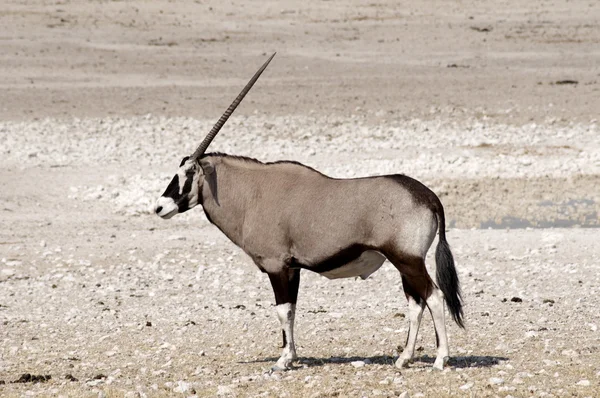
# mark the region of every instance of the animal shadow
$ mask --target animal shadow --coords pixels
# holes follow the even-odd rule
[[[362,361],[368,364],[388,365],[393,366],[397,357],[386,355],[381,356],[361,357],[354,356],[352,357],[323,357],[319,358],[315,357],[299,357],[296,362],[299,366],[316,367],[331,364],[348,364],[357,361]],[[448,366],[455,368],[481,368],[492,367],[510,359],[506,357],[494,356],[455,356],[449,358]],[[430,364],[434,364],[435,358],[424,354],[425,356],[415,357],[413,367],[418,367],[419,363]],[[241,361],[237,363],[274,363],[280,358],[276,357],[263,358],[265,359],[246,361]]]
[[[499,364],[502,362],[510,360],[506,357],[494,356],[451,356],[448,361],[448,366],[455,368],[482,368],[491,367]],[[433,364],[435,361],[435,357],[425,355],[421,357],[415,358],[415,362],[421,362]]]

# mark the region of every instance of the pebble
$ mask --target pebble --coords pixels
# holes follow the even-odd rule
[[[7,268],[0,270],[0,274],[1,274],[6,277],[11,277],[15,275],[16,273],[17,272],[13,269]]]
[[[535,331],[528,331],[525,333],[525,337],[529,339],[532,338],[534,338],[538,336],[538,333]]]
[[[577,384],[579,386],[590,386],[590,384],[591,384],[589,380],[585,379],[578,381]]]
[[[523,301],[520,297],[512,297],[510,301],[513,302],[519,303]]]
[[[468,382],[470,383],[467,383],[459,387],[462,390],[467,390],[473,387],[474,383],[472,382]]]
[[[503,378],[493,377],[489,379],[489,382],[494,385],[499,385],[504,383],[504,379]]]
[[[233,390],[230,386],[220,385],[217,388],[217,394],[218,396],[231,395],[233,394]]]
[[[570,349],[565,349],[567,350],[564,350],[560,353],[564,356],[573,357],[575,357],[579,356],[579,354],[576,350]]]
[[[352,361],[351,364],[353,366],[356,368],[364,367],[366,365],[364,361]]]
[[[187,382],[181,380],[177,382],[177,387],[176,387],[172,390],[177,393],[184,393],[190,390],[191,386],[191,384]]]

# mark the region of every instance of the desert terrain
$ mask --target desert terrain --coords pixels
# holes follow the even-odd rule
[[[451,397],[600,397],[600,187],[600,7],[595,1],[356,1],[131,1],[7,0],[0,3],[0,396],[125,397],[257,397]],[[211,145],[211,150],[269,160],[296,160],[337,178],[400,173],[419,179],[439,195],[446,209],[447,233],[463,288],[466,330],[448,321],[451,359],[443,372],[432,371],[436,341],[430,315],[424,313],[415,361],[407,369],[392,366],[407,339],[407,305],[397,270],[389,262],[367,280],[330,280],[304,271],[302,275],[296,320],[297,368],[287,372],[269,372],[280,353],[281,335],[268,278],[196,208],[167,221],[153,215],[152,206],[172,178],[182,157],[192,152],[253,73],[273,51],[277,56]],[[427,264],[433,276],[435,268],[432,256]]]

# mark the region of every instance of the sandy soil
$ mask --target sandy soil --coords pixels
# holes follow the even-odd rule
[[[594,397],[600,394],[599,336],[600,251],[597,244],[600,206],[600,136],[597,120],[600,103],[600,7],[592,1],[367,2],[310,0],[302,2],[132,1],[5,1],[0,6],[0,396],[16,396],[368,396],[569,396]],[[331,280],[303,273],[297,319],[298,369],[283,373],[267,373],[279,354],[280,334],[267,278],[196,209],[166,222],[151,214],[150,207],[170,179],[181,157],[192,151],[268,53],[279,53],[211,149],[269,160],[298,160],[338,178],[401,172],[420,179],[438,193],[446,207],[450,240],[464,290],[467,330],[449,326],[452,359],[445,372],[431,372],[436,347],[431,320],[425,315],[416,362],[401,371],[392,365],[407,336],[406,305],[396,270],[388,264],[367,280]],[[27,380],[25,374],[52,377]]]

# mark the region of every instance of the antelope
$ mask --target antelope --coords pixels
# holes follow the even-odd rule
[[[217,153],[205,153],[212,140],[273,58],[274,53],[256,73],[221,117],[192,155],[184,157],[177,172],[155,206],[155,213],[165,220],[201,204],[209,223],[213,224],[248,255],[262,272],[267,274],[274,292],[277,313],[283,336],[283,350],[272,371],[292,369],[297,356],[294,340],[294,322],[301,270],[313,271],[330,279],[356,277],[367,278],[381,267],[387,258],[400,272],[404,292],[408,302],[409,328],[406,347],[395,362],[396,367],[407,367],[412,360],[418,331],[424,308],[428,307],[433,319],[438,353],[432,368],[440,370],[447,364],[449,352],[444,315],[444,298],[453,320],[464,329],[460,286],[452,254],[446,238],[444,209],[437,195],[419,181],[401,174],[347,179],[331,178],[308,166],[292,161],[263,162],[250,158]],[[437,284],[428,274],[425,263],[426,255],[437,233],[439,237],[435,253]]]

